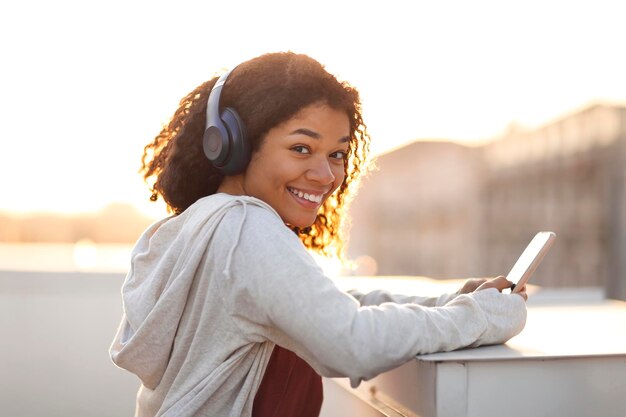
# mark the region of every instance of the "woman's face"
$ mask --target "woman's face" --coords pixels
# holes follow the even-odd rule
[[[315,104],[304,108],[289,120],[271,129],[264,138],[259,150],[253,154],[246,172],[236,181],[241,188],[239,193],[257,197],[272,206],[278,213],[286,224],[298,227],[306,227],[312,225],[320,207],[325,201],[344,181],[344,162],[349,146],[350,124],[346,113],[323,104]],[[226,181],[224,191],[229,192],[236,191]]]

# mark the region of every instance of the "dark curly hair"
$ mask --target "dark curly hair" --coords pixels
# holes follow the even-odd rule
[[[237,66],[230,75],[221,96],[221,106],[234,108],[243,120],[253,153],[257,150],[269,130],[292,117],[302,109],[312,104],[321,103],[346,112],[350,121],[350,138],[348,156],[344,165],[345,179],[335,193],[321,206],[313,225],[303,229],[293,228],[307,247],[325,255],[335,254],[342,255],[342,241],[340,235],[341,221],[350,193],[356,186],[358,177],[366,170],[370,147],[370,139],[363,121],[358,91],[345,82],[340,82],[318,62],[306,55],[289,52],[281,52],[262,55]],[[170,212],[178,215],[199,199],[215,193],[224,178],[211,164],[203,153],[202,140],[206,118],[206,109],[208,96],[218,77],[214,77],[198,87],[182,99],[173,117],[150,144],[144,148],[141,172],[152,190],[151,200],[155,202],[160,194],[166,203]]]

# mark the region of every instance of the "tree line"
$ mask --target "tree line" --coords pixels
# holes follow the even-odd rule
[[[69,215],[52,213],[30,214],[20,214],[0,213],[0,242],[40,242],[73,243],[83,239],[87,239],[96,243],[134,243],[146,227],[156,219],[144,215],[129,204],[112,204],[97,212]]]

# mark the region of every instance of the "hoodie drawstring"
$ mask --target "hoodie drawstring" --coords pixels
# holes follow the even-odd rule
[[[233,254],[239,242],[243,227],[247,212],[246,210],[247,206],[246,201],[242,199],[243,200],[239,200],[239,201],[243,207],[243,214],[241,220],[239,224],[238,231],[236,235],[236,239],[233,245],[230,250],[226,260],[225,269],[224,267],[223,273],[228,280],[230,277],[230,267],[232,260]]]

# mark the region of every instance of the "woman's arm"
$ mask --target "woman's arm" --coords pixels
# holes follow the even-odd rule
[[[364,293],[356,289],[352,289],[346,292],[355,298],[356,298],[361,306],[374,306],[389,302],[400,304],[416,304],[427,307],[432,307],[443,306],[460,294],[459,293],[443,294],[437,297],[416,296],[412,296],[397,294],[393,294],[386,290],[380,289]]]
[[[393,294],[385,290],[376,290],[366,293],[361,292],[356,289],[352,289],[347,292],[358,300],[361,305],[379,305],[386,302],[392,302],[400,304],[405,304],[410,303],[417,304],[428,307],[436,307],[444,305],[461,294],[471,293],[488,280],[487,278],[471,278],[466,280],[461,288],[456,293],[447,293],[436,297],[412,296]]]
[[[493,289],[460,295],[441,307],[427,307],[413,303],[384,302],[374,306],[361,306],[354,297],[339,290],[322,271],[295,236],[273,214],[258,208],[248,209],[248,217],[241,228],[237,250],[233,254],[230,277],[224,280],[224,301],[245,331],[264,335],[270,340],[298,354],[322,375],[351,377],[353,384],[398,366],[419,354],[452,350],[471,345],[503,342],[521,331],[525,322],[526,312],[524,300],[516,295],[505,295]],[[223,227],[216,235],[219,241],[232,241],[236,228]],[[231,247],[229,242],[218,247]],[[231,224],[241,224],[238,219]]]

